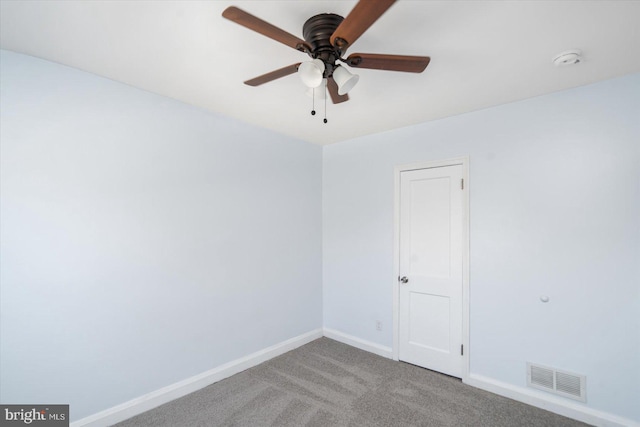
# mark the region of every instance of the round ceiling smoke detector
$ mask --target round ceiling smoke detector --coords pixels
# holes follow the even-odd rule
[[[563,66],[577,64],[581,61],[581,51],[576,49],[572,50],[565,51],[557,55],[553,59],[553,63],[557,66]]]

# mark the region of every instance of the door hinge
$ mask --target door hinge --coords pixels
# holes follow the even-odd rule
[[[464,190],[464,179],[461,179],[461,189]]]
[[[461,345],[461,355],[465,355],[464,354],[463,348],[464,349],[463,345]]]

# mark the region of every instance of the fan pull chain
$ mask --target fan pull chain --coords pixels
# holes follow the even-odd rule
[[[326,113],[327,97],[328,97],[327,94],[326,81],[325,79],[325,84],[323,89],[324,91],[325,96],[324,99],[324,117],[323,122],[326,124],[328,121],[326,117]]]
[[[327,106],[327,90],[326,81],[323,90],[325,91],[324,106],[324,117],[323,122],[326,124],[328,121],[326,116]],[[315,89],[317,88],[312,88],[312,105],[311,116],[316,115],[315,104]]]
[[[323,122],[327,123],[327,81],[325,78],[324,83],[324,87],[321,89],[324,90],[324,118]]]
[[[326,117],[326,98],[325,96],[324,105],[324,117],[323,122],[326,124],[328,121]]]

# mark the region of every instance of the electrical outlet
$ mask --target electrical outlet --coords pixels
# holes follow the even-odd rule
[[[376,330],[378,331],[382,331],[383,327],[383,323],[382,322],[378,320],[377,322],[376,320]]]

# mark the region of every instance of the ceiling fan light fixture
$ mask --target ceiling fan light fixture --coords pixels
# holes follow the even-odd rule
[[[353,74],[343,67],[339,66],[334,69],[333,73],[333,77],[335,81],[338,86],[338,95],[345,95],[355,86],[359,79],[359,75]]]
[[[309,88],[314,88],[318,87],[322,84],[324,76],[325,66],[323,61],[319,59],[315,59],[307,62],[302,62],[298,68],[298,74],[305,85]]]

